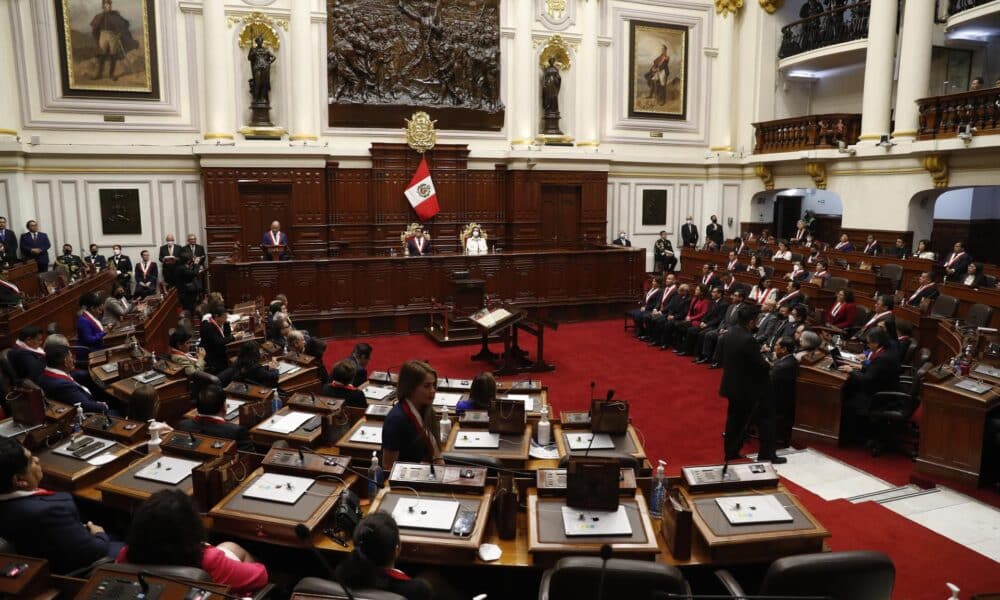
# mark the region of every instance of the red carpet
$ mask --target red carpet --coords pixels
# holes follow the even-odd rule
[[[613,388],[616,398],[629,399],[632,422],[644,438],[649,460],[666,459],[669,473],[678,473],[681,465],[714,463],[721,460],[726,401],[717,394],[721,372],[692,364],[690,360],[645,345],[623,331],[621,319],[561,325],[557,331],[546,333],[546,358],[557,366],[556,371],[538,376],[548,387],[553,410],[588,409],[592,380],[598,397]],[[829,502],[788,483],[832,534],[829,544],[834,550],[877,549],[890,553],[897,567],[896,599],[946,598],[944,582],[949,581],[961,586],[963,599],[974,593],[1000,590],[1000,565],[873,503],[853,505],[845,501]],[[441,375],[471,378],[484,369],[484,364],[469,360],[478,348],[471,346],[439,348],[422,334],[330,341],[325,358],[327,365],[349,354],[355,342],[366,341],[375,348],[369,370],[395,369],[410,358],[428,360]],[[841,449],[818,445],[819,450],[895,484],[907,484],[913,463],[903,456],[870,457],[863,449]],[[1000,498],[996,493],[948,485],[997,506]],[[748,444],[743,450],[750,453],[754,449]]]

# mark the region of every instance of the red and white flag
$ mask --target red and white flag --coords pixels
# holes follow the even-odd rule
[[[420,221],[425,221],[435,216],[440,210],[436,195],[436,191],[425,158],[422,159],[413,177],[404,192],[409,202],[415,211]]]

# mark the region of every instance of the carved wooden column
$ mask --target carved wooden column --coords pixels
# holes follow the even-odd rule
[[[207,140],[220,139],[233,140],[235,92],[232,73],[234,68],[232,59],[233,35],[226,22],[224,0],[203,0],[203,40],[206,114],[203,138]]]

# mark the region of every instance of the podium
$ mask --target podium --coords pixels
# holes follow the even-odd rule
[[[477,343],[481,336],[478,328],[467,315],[472,315],[482,308],[486,282],[482,279],[467,279],[468,271],[452,273],[451,281],[453,286],[453,303],[449,305],[439,304],[434,305],[442,312],[431,314],[431,322],[424,332],[440,346],[448,346]],[[493,336],[493,341],[497,341],[499,336]]]
[[[265,260],[276,261],[288,260],[290,257],[288,245],[282,244],[277,245],[262,245],[261,247]]]

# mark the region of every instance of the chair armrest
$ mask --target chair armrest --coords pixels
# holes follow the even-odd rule
[[[719,569],[714,572],[719,582],[725,587],[727,592],[734,598],[740,598],[746,595],[742,587],[729,571],[724,569]]]
[[[103,557],[98,559],[89,565],[75,570],[68,573],[64,576],[70,577],[87,578],[93,570],[102,565],[115,562],[111,557]]]
[[[268,583],[252,597],[255,600],[262,600],[268,597],[275,588],[274,584]]]

